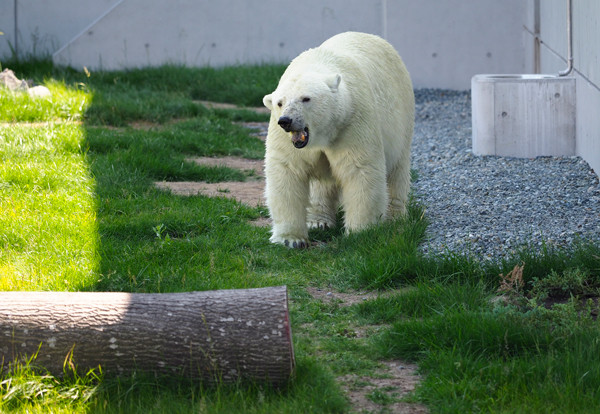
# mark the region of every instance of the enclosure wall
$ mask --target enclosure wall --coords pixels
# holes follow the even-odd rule
[[[530,44],[524,29],[525,22],[532,19],[530,3],[522,0],[367,0],[175,0],[171,1],[119,0],[76,1],[0,0],[0,56],[6,58],[16,54],[21,57],[53,55],[56,62],[80,69],[85,66],[89,69],[115,69],[172,63],[194,66],[210,65],[217,66],[245,63],[268,62],[286,63],[302,51],[315,46],[336,33],[351,30],[373,33],[387,38],[398,50],[407,64],[416,87],[468,89],[471,77],[478,73],[531,71],[533,61],[527,57]]]
[[[574,69],[571,75],[576,78],[577,97],[576,108],[576,152],[588,162],[596,172],[600,172],[600,34],[600,2],[596,0],[573,0],[572,5],[572,16]],[[540,28],[540,43],[539,65],[541,73],[556,73],[563,70],[567,67],[566,0],[541,0],[539,4]]]

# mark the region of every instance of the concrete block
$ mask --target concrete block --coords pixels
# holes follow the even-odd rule
[[[570,156],[576,154],[576,85],[575,78],[546,75],[476,75],[471,80],[472,100],[472,118],[473,152],[477,155],[492,155],[531,158],[539,156]]]

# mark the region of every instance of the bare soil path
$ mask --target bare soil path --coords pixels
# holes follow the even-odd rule
[[[224,197],[231,198],[253,207],[265,205],[264,196],[264,161],[237,157],[227,156],[225,157],[197,157],[189,158],[188,161],[207,166],[223,166],[244,171],[250,174],[251,179],[241,182],[226,182],[214,183],[185,181],[181,182],[156,182],[155,186],[161,189],[170,191],[174,194],[183,196],[202,195],[210,197]],[[252,135],[264,141],[267,134],[268,122],[246,122],[240,124],[254,131]],[[203,101],[196,101],[208,108],[223,109],[239,109],[236,105]],[[258,113],[269,113],[268,108],[243,108]],[[258,220],[257,225],[267,225],[269,220]]]
[[[264,198],[264,160],[254,160],[228,156],[219,158],[205,157],[201,157],[189,158],[188,161],[207,166],[223,166],[248,172],[250,172],[252,179],[241,182],[224,182],[214,183],[182,181],[184,182],[156,182],[155,184],[158,188],[171,191],[174,194],[183,196],[200,195],[204,195],[210,197],[224,197],[236,199],[238,201],[253,207],[265,205]]]

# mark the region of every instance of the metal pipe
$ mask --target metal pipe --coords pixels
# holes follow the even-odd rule
[[[559,76],[566,76],[570,74],[573,69],[573,60],[572,45],[573,41],[572,36],[572,0],[567,0],[567,65],[568,65],[566,69],[558,73]]]
[[[15,54],[14,58],[18,61],[19,54],[18,33],[18,0],[14,0],[14,54]]]
[[[534,73],[538,74],[541,73],[541,50],[540,27],[540,0],[534,0],[534,25],[533,29],[534,45]]]
[[[387,32],[387,18],[388,20],[387,13],[387,0],[382,0],[382,38],[387,40],[388,33]]]

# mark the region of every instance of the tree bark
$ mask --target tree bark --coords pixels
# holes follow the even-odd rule
[[[289,380],[295,365],[291,329],[288,311],[286,286],[268,288],[161,294],[62,292],[0,292],[0,368],[5,369],[13,362],[37,354],[34,364],[44,368],[54,375],[62,375],[65,366],[77,366],[78,373],[100,366],[107,374],[126,374],[137,370],[163,375],[181,375],[209,382],[232,382],[241,380],[265,381],[279,387]]]

